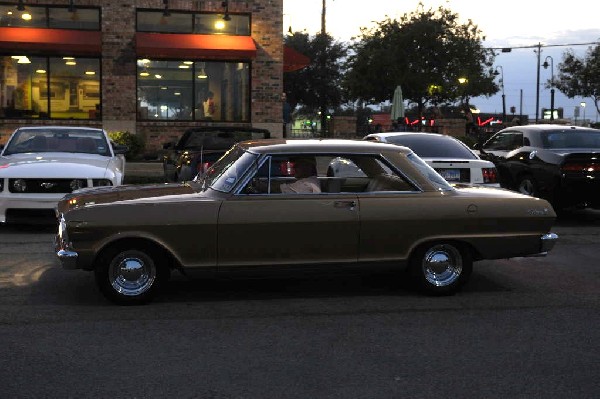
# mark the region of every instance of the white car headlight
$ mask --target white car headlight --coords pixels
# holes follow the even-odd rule
[[[27,188],[27,185],[25,180],[23,179],[15,179],[13,182],[13,189],[17,192],[25,192]]]
[[[86,181],[84,180],[79,179],[75,179],[70,182],[70,187],[72,191],[73,191],[86,187]]]

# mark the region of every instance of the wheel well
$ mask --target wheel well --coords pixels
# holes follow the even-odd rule
[[[98,253],[94,261],[94,270],[97,266],[97,263],[102,261],[106,256],[108,254],[130,248],[136,248],[142,250],[148,250],[164,260],[163,266],[167,266],[168,270],[178,267],[178,263],[174,256],[165,248],[161,245],[149,239],[143,238],[135,238],[131,237],[129,238],[123,238],[106,244]]]
[[[482,259],[481,254],[477,250],[471,243],[457,239],[436,239],[423,242],[414,247],[411,251],[408,259],[411,261],[415,253],[425,247],[443,243],[452,245],[456,246],[459,250],[468,252],[468,253],[473,261]]]

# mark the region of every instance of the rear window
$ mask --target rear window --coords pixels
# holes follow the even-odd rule
[[[417,135],[395,136],[390,136],[386,137],[387,142],[408,147],[414,151],[420,158],[449,158],[472,159],[477,159],[477,157],[464,145],[459,141],[448,136],[430,136],[415,134]]]
[[[600,131],[592,130],[556,130],[558,131],[543,132],[541,136],[543,148],[555,149],[568,148],[600,148]]]

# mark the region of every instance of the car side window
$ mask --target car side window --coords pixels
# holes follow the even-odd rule
[[[489,141],[484,144],[483,149],[486,150],[491,150],[510,151],[519,148],[523,146],[523,134],[520,132],[512,131],[498,134],[492,137]]]

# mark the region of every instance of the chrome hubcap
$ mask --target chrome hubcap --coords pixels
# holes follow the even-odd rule
[[[134,296],[142,294],[151,287],[156,277],[156,273],[154,265],[148,263],[138,257],[123,257],[120,261],[113,264],[109,273],[110,282],[113,288],[118,292],[127,296]]]
[[[462,258],[460,252],[454,247],[450,245],[436,245],[428,250],[425,254],[422,264],[423,273],[427,282],[437,287],[447,286],[455,282],[460,276],[462,272]]]

